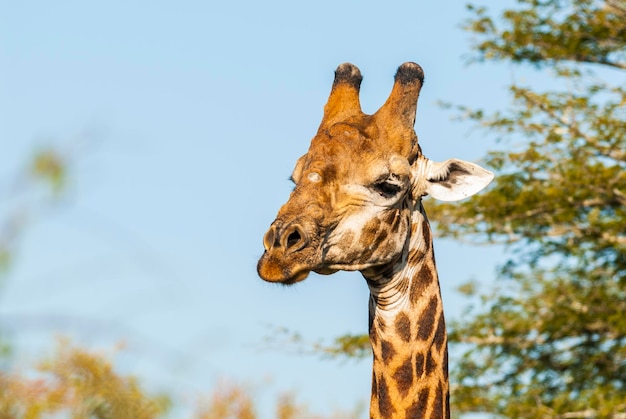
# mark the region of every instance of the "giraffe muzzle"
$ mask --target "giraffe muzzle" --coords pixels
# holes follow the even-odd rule
[[[311,239],[317,231],[313,224],[309,225],[306,220],[298,219],[293,219],[287,222],[283,222],[279,219],[273,223],[263,238],[263,242],[265,250],[257,265],[257,270],[261,278],[269,282],[277,282],[288,285],[304,280],[310,272],[319,266],[319,253],[313,244],[315,240]]]

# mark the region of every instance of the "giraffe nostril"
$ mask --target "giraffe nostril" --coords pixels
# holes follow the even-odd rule
[[[287,237],[287,248],[290,248],[297,244],[302,238],[299,232],[297,230],[293,232]]]
[[[304,231],[298,225],[289,227],[283,235],[283,239],[282,243],[286,251],[296,251],[301,249],[305,246],[307,242],[306,237]]]

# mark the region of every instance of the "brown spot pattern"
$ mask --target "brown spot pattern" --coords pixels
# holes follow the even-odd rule
[[[434,403],[433,404],[433,410],[431,414],[431,419],[440,419],[444,418],[444,413],[442,404],[443,400],[443,390],[440,382],[436,390]]]
[[[369,220],[365,225],[361,234],[360,239],[360,246],[366,247],[370,245],[372,241],[379,229],[381,221],[376,217]]]
[[[377,382],[376,375],[373,371],[372,376],[372,386],[371,393],[373,397],[377,397],[378,391],[378,387]]]
[[[363,251],[360,256],[354,258],[356,263],[356,259],[362,263],[364,263],[370,260],[373,254],[377,251],[377,247],[376,246],[373,246],[369,247],[364,247]],[[361,237],[361,241],[363,241],[363,234]],[[356,252],[358,255],[358,249],[357,251],[355,248]],[[369,238],[368,241],[365,241],[369,243]]]
[[[422,419],[424,416],[424,409],[420,406],[419,402],[416,402],[406,410],[406,413],[405,418],[409,419]]]
[[[434,344],[435,344],[438,351],[441,351],[442,347],[445,343],[446,339],[445,322],[444,317],[442,312],[439,317],[437,328],[435,332],[434,340]]]
[[[379,232],[378,233],[377,240],[381,242],[386,240],[385,239],[388,237],[389,234],[387,230],[383,230]]]
[[[402,221],[403,221],[402,214],[400,211],[393,211],[388,213],[388,214],[384,221],[387,226],[389,226],[388,229],[395,236],[399,231],[401,226],[404,225]]]
[[[425,249],[429,249],[431,245],[431,240],[432,242],[430,227],[428,222],[425,218],[422,223],[422,234],[425,246]]]
[[[413,369],[413,365],[410,358],[407,358],[397,369],[393,375],[393,378],[400,394],[404,398],[407,394],[413,384],[414,378]]]
[[[389,392],[389,389],[386,381],[384,377],[381,377],[378,384],[378,395],[379,401],[378,405],[379,409],[379,412],[382,417],[390,417],[395,411]]]
[[[426,357],[425,372],[426,376],[430,376],[435,371],[437,367],[437,364],[430,351],[429,351]]]
[[[418,379],[424,374],[425,360],[424,354],[420,353],[419,352],[416,356],[415,366],[416,368],[416,374],[418,378]]]
[[[355,236],[353,232],[351,231],[346,231],[343,235],[342,240],[343,242],[348,243],[353,243],[355,238]]]
[[[382,341],[380,345],[381,347],[381,355],[383,360],[385,364],[388,364],[396,353],[396,351],[393,347],[392,344],[386,341]]]
[[[401,313],[396,320],[395,325],[396,332],[401,339],[405,342],[410,342],[411,338],[411,323],[409,317],[405,313]]]
[[[416,304],[419,302],[427,288],[431,285],[435,278],[429,266],[427,264],[413,279],[411,285],[410,294],[409,298],[412,303]]]
[[[418,329],[417,334],[418,339],[422,340],[426,340],[432,335],[434,327],[435,320],[439,303],[437,296],[432,296],[426,308],[422,313],[418,325],[419,325]]]
[[[414,403],[406,412],[406,419],[412,418],[419,419],[424,418],[428,404],[430,393],[429,388],[422,388],[419,393],[417,399]]]
[[[378,336],[375,330],[373,330],[370,326],[370,335],[369,333],[371,345],[374,346],[378,343]]]

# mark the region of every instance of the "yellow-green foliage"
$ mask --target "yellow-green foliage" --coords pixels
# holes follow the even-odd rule
[[[251,395],[251,391],[243,386],[232,385],[224,382],[219,385],[217,390],[213,393],[208,402],[202,402],[197,415],[198,419],[229,419],[233,418],[240,419],[256,419],[257,417]]]
[[[108,419],[154,419],[167,410],[169,403],[168,398],[147,396],[140,388],[135,378],[117,375],[111,365],[103,356],[61,343],[58,348],[56,356],[40,365],[33,374],[23,375],[7,373],[0,373],[0,419],[34,419],[47,417],[51,414],[58,414],[75,419],[89,418]]]
[[[66,163],[59,153],[53,150],[43,150],[37,153],[36,153],[31,162],[31,173],[37,178],[48,182],[52,188],[54,192],[58,193],[64,185],[67,174],[67,165]]]
[[[201,402],[195,417],[199,419],[260,419],[256,408],[253,389],[240,384],[230,383],[224,380],[217,384],[217,389],[207,398]],[[311,412],[307,405],[297,402],[294,393],[285,393],[279,397],[275,404],[274,410],[276,419],[356,419],[362,416],[362,410],[359,406],[351,412],[341,411],[336,411],[329,416],[318,415]]]

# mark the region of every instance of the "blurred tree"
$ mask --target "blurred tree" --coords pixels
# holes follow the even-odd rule
[[[29,372],[28,377],[7,373],[0,373],[0,419],[34,419],[48,417],[53,414],[80,419],[96,418],[101,419],[148,419],[158,417],[167,410],[170,404],[169,399],[164,396],[148,397],[139,387],[135,378],[117,375],[108,361],[102,356],[69,346],[66,342],[61,342],[54,358],[40,365],[36,372]]]
[[[517,84],[510,87],[514,105],[508,110],[489,115],[482,111],[461,108],[467,117],[498,136],[505,148],[488,154],[486,161],[498,173],[491,189],[460,205],[438,204],[430,212],[441,234],[450,237],[468,237],[480,242],[500,242],[510,246],[512,256],[500,270],[498,288],[481,297],[482,305],[463,320],[451,323],[451,342],[463,344],[464,354],[454,369],[455,384],[453,399],[457,410],[487,412],[518,418],[626,417],[626,285],[626,90],[623,86],[626,67],[626,2],[617,0],[517,0],[517,8],[507,10],[496,20],[484,8],[468,7],[473,14],[465,27],[478,37],[474,47],[478,59],[530,63],[553,74],[552,90],[540,92]],[[475,293],[472,286],[464,287],[469,294]]]
[[[7,196],[2,203],[5,208],[0,207],[2,218],[0,222],[0,275],[6,275],[16,248],[16,244],[24,228],[29,213],[35,210],[35,206],[41,204],[30,202],[24,203],[20,196],[33,192],[41,183],[47,191],[52,192],[52,198],[58,198],[66,185],[69,162],[61,153],[52,148],[38,150],[33,155],[24,171],[19,172],[13,182],[9,185],[9,189],[0,193]],[[47,200],[51,196],[46,196]]]
[[[256,419],[260,417],[257,411],[257,406],[255,402],[253,389],[242,385],[228,382],[222,380],[212,394],[201,403],[195,417],[199,419]],[[275,404],[275,419],[356,419],[362,416],[362,408],[358,406],[351,412],[337,411],[328,416],[323,416],[312,413],[306,404],[298,403],[293,393],[285,393],[279,397]]]
[[[0,190],[0,197],[3,197],[0,208],[0,298],[2,293],[10,266],[17,250],[17,245],[29,218],[41,205],[41,201],[34,201],[31,195],[38,195],[35,190],[44,189],[45,201],[59,199],[66,184],[69,163],[64,155],[54,148],[46,148],[35,152],[26,165],[7,186],[7,190]],[[10,340],[7,336],[7,332],[0,327],[0,359],[9,357],[11,353]]]
[[[252,396],[252,390],[241,385],[236,385],[222,381],[218,386],[216,390],[212,394],[208,403],[202,403],[196,417],[200,419],[229,419],[233,418],[240,419],[255,419],[257,416]]]
[[[428,203],[428,211],[440,235],[483,243],[503,243],[509,248],[510,259],[499,269],[499,280],[490,293],[477,297],[481,307],[471,309],[462,320],[450,323],[450,341],[463,355],[452,363],[453,393],[451,399],[455,412],[485,412],[511,418],[626,418],[626,234],[626,64],[626,0],[517,0],[515,7],[505,10],[497,20],[483,7],[467,6],[472,16],[464,27],[476,36],[474,61],[503,61],[534,66],[550,83],[551,91],[539,91],[515,84],[510,87],[513,103],[510,109],[492,114],[459,106],[462,115],[497,137],[504,148],[487,154],[486,163],[498,174],[490,189],[461,204]],[[363,356],[366,341],[344,335],[323,350],[326,354]],[[461,291],[472,296],[478,293],[476,282],[461,286]]]
[[[66,184],[67,168],[67,163],[63,157],[58,152],[53,149],[45,149],[35,153],[35,154],[31,162],[30,173],[37,179],[44,181],[49,184],[55,193],[59,193]]]
[[[0,419],[36,419],[54,417],[69,417],[77,419],[151,419],[164,417],[173,404],[167,395],[149,395],[140,387],[137,378],[117,374],[105,355],[71,346],[67,341],[63,340],[59,343],[55,356],[39,365],[36,369],[28,369],[21,374],[0,371]],[[212,393],[202,399],[195,413],[189,417],[200,419],[255,419],[259,417],[253,390],[247,386],[221,381]],[[358,407],[352,412],[337,411],[329,416],[322,416],[311,413],[307,406],[296,402],[294,395],[290,393],[280,396],[275,405],[275,418],[280,419],[355,419],[361,416],[362,409]]]

